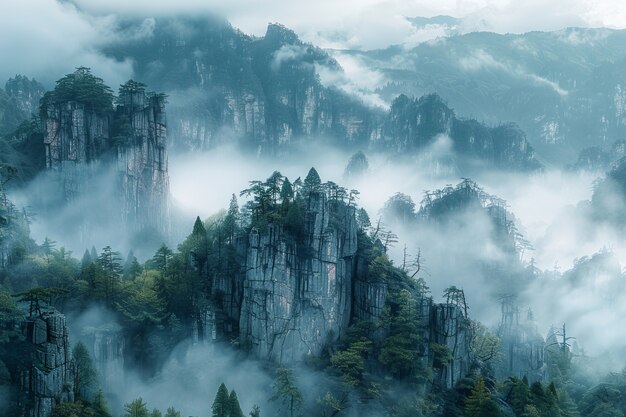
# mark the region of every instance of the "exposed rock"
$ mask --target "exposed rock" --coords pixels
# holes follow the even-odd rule
[[[73,400],[71,392],[69,388],[71,380],[70,367],[70,349],[65,316],[57,312],[45,312],[39,317],[27,318],[22,325],[27,344],[26,348],[29,353],[22,369],[19,370],[20,416],[29,417],[50,417],[55,405],[63,401]]]
[[[503,125],[495,127],[489,127],[474,120],[460,120],[438,95],[430,94],[414,100],[402,95],[394,101],[382,127],[381,136],[373,143],[400,155],[414,152],[434,143],[437,137],[444,136],[450,138],[452,151],[466,159],[486,162],[490,166],[503,169],[538,169],[541,165],[535,158],[533,149],[526,139],[525,135],[516,125]]]
[[[416,101],[402,95],[395,100],[387,114],[382,108],[368,106],[358,98],[330,85],[325,79],[340,79],[345,76],[341,67],[327,52],[301,41],[294,32],[278,24],[269,24],[265,36],[258,38],[245,35],[224,22],[190,19],[157,19],[149,37],[139,37],[122,45],[112,45],[105,48],[106,53],[120,60],[132,60],[135,75],[151,85],[167,91],[170,96],[171,134],[173,147],[187,149],[210,149],[223,142],[238,142],[253,153],[274,155],[288,153],[298,141],[328,140],[335,145],[353,150],[370,147],[385,149],[394,154],[416,156],[440,134],[451,137],[454,152],[460,156],[481,161],[501,169],[534,169],[540,167],[523,132],[511,124],[491,128],[477,122],[458,119],[450,108],[436,95],[427,95]]]
[[[104,389],[109,389],[118,384],[123,383],[124,367],[124,354],[125,340],[122,334],[122,327],[113,324],[96,327],[89,327],[82,329],[81,339],[88,348],[92,356],[95,367],[98,373],[99,382]]]
[[[444,364],[441,374],[440,373],[442,385],[448,388],[452,387],[470,371],[471,361],[470,355],[471,351],[470,342],[471,338],[468,318],[464,314],[462,309],[457,305],[445,304],[431,304],[429,311],[428,334],[427,345],[430,357],[432,360],[432,344],[435,343],[447,347],[450,354],[450,361]]]
[[[526,377],[530,383],[537,381],[543,382],[547,380],[547,368],[544,358],[546,343],[538,331],[536,324],[532,319],[532,313],[528,312],[525,318],[520,319],[520,313],[519,308],[511,303],[503,302],[502,307],[502,320],[497,333],[502,342],[502,359],[496,369],[496,378],[503,379],[512,375],[521,378]]]
[[[169,184],[164,96],[157,94],[147,95],[140,84],[130,81],[120,95],[115,112],[71,99],[48,99],[42,106],[42,118],[47,169],[61,188],[61,198],[66,202],[74,200],[90,192],[94,186],[109,186],[110,165],[116,167],[112,178],[111,203],[120,217],[108,217],[108,221],[120,221],[129,231],[153,231],[167,235],[169,231]],[[74,77],[93,77],[84,69],[78,69]],[[88,222],[88,218],[76,218],[76,224]]]
[[[246,265],[246,273],[240,323],[240,336],[243,344],[261,357],[281,362],[292,362],[302,360],[305,355],[318,355],[326,344],[336,341],[345,331],[349,323],[351,303],[352,260],[356,252],[356,236],[357,230],[353,208],[327,200],[324,194],[312,193],[309,199],[306,217],[307,230],[305,241],[299,245],[278,227],[271,226],[264,232],[253,231],[250,236]]]
[[[0,135],[6,134],[12,132],[24,121],[30,118],[32,114],[37,114],[38,110],[39,102],[45,91],[44,87],[36,81],[21,75],[17,75],[6,82],[4,91],[0,88]]]

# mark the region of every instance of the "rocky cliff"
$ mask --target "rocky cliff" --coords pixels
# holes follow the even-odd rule
[[[4,90],[0,89],[0,136],[12,132],[18,127],[20,123],[30,118],[32,114],[37,114],[39,105],[39,101],[45,92],[44,87],[34,79],[30,79],[21,75],[16,75],[15,77],[8,80],[5,85]]]
[[[442,100],[431,94],[416,101],[401,95],[388,111],[365,104],[362,100],[334,85],[336,80],[345,78],[344,70],[330,54],[300,40],[294,32],[278,24],[270,24],[264,36],[259,38],[247,36],[223,22],[215,20],[185,19],[149,19],[142,22],[129,23],[130,28],[144,27],[150,30],[128,42],[106,46],[105,53],[119,60],[132,59],[135,76],[152,86],[167,91],[170,97],[171,133],[173,147],[187,149],[209,149],[223,142],[237,142],[251,152],[274,155],[289,152],[298,141],[325,140],[337,146],[355,150],[371,146],[399,154],[418,153],[439,134],[447,134],[452,140],[455,153],[501,168],[535,168],[539,166],[522,130],[510,125],[491,128],[476,122],[459,120]]]
[[[107,207],[121,214],[112,219],[121,221],[129,231],[154,230],[166,235],[169,231],[169,186],[165,108],[165,99],[163,95],[146,93],[142,85],[131,80],[121,88],[117,106],[113,107],[113,97],[109,89],[86,68],[79,68],[76,72],[60,80],[55,90],[44,97],[41,107],[41,116],[43,125],[46,167],[61,188],[60,198],[66,202],[82,197],[97,197],[89,194],[96,188],[98,195],[105,194]],[[75,219],[79,223],[87,219]]]
[[[434,143],[437,138],[442,136],[450,139],[452,151],[465,160],[460,162],[481,162],[489,166],[504,169],[537,169],[542,165],[536,160],[532,146],[527,141],[524,133],[514,125],[502,125],[495,127],[489,127],[475,120],[465,120],[457,118],[454,113],[438,95],[430,94],[417,99],[411,99],[403,94],[395,99],[382,126],[380,137],[375,140],[376,145],[400,155],[412,154]]]
[[[532,319],[532,314],[529,310],[526,314],[522,315],[518,307],[505,299],[502,304],[502,319],[497,333],[502,342],[502,359],[496,369],[496,376],[501,379],[511,376],[521,378],[526,377],[530,383],[537,381],[547,381],[547,367],[544,357],[546,350],[546,343],[538,331],[536,324]]]
[[[261,357],[282,362],[292,362],[301,360],[306,356],[318,356],[325,345],[336,341],[346,330],[349,323],[352,295],[351,283],[353,278],[352,263],[356,250],[356,225],[353,208],[328,201],[324,194],[314,192],[309,198],[306,216],[306,239],[300,246],[279,228],[271,226],[264,232],[253,231],[250,236],[246,262],[246,273],[240,322],[241,341],[245,345],[249,345],[254,352]]]
[[[60,402],[73,400],[71,389],[70,349],[65,316],[57,312],[45,312],[39,316],[26,318],[21,324],[23,341],[20,346],[22,351],[19,362],[10,365],[17,377],[19,390],[17,406],[17,415],[25,417],[51,417],[54,406]]]

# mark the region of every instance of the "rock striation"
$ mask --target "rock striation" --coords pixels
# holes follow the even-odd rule
[[[40,316],[27,318],[22,324],[23,334],[25,341],[26,359],[17,371],[19,376],[19,415],[26,417],[51,417],[54,406],[60,402],[73,400],[71,389],[71,372],[70,359],[71,355],[65,316],[55,311],[45,312]]]
[[[60,198],[65,202],[73,201],[81,197],[87,198],[94,188],[98,189],[100,194],[106,194],[107,206],[121,215],[107,220],[119,221],[130,231],[153,230],[162,234],[169,234],[169,186],[165,105],[165,95],[146,93],[142,84],[131,81],[121,87],[116,107],[112,107],[112,99],[107,103],[107,90],[103,87],[100,95],[85,100],[81,91],[72,91],[94,78],[87,69],[79,68],[71,77],[71,82],[78,86],[71,86],[69,92],[60,89],[63,84],[59,82],[57,89],[42,101],[41,114],[44,131],[45,160],[47,169],[61,189]]]
[[[357,230],[353,207],[334,204],[323,193],[312,193],[309,198],[306,216],[306,239],[299,245],[278,227],[271,226],[263,233],[254,230],[250,235],[246,261],[246,272],[240,321],[241,341],[260,357],[282,362],[300,361],[304,356],[318,356],[326,344],[336,341],[345,331],[349,323],[352,295],[353,261],[357,248]]]
[[[173,147],[191,150],[212,148],[222,143],[238,143],[255,154],[277,155],[288,153],[299,143],[326,140],[337,146],[355,151],[368,148],[383,149],[396,156],[406,154],[417,155],[439,135],[446,134],[451,138],[454,153],[503,169],[534,169],[540,166],[523,132],[513,125],[489,127],[477,122],[457,119],[452,111],[437,95],[428,95],[417,100],[401,95],[393,103],[389,111],[372,105],[340,88],[347,76],[337,61],[325,51],[301,41],[294,32],[279,24],[269,24],[265,36],[257,38],[245,35],[224,22],[193,19],[154,19],[149,22],[150,35],[136,38],[123,45],[109,45],[104,52],[118,60],[131,60],[137,77],[168,92],[170,98],[171,134]],[[146,21],[136,23],[145,27]]]

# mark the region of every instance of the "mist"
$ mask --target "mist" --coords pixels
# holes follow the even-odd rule
[[[615,228],[590,216],[588,208],[597,174],[552,168],[530,174],[492,170],[484,167],[473,172],[471,178],[488,193],[504,199],[517,228],[532,246],[514,261],[493,238],[491,222],[483,210],[464,211],[450,226],[408,225],[382,218],[383,225],[400,237],[389,253],[396,265],[403,265],[405,246],[409,263],[420,251],[423,269],[417,276],[425,279],[436,301],[442,301],[443,290],[452,285],[465,289],[472,317],[495,329],[500,323],[500,298],[506,294],[517,293],[520,306],[533,311],[540,331],[545,336],[551,327],[567,323],[579,346],[592,356],[599,356],[608,351],[623,351],[626,339],[618,336],[604,337],[608,330],[602,323],[626,325],[626,320],[617,305],[624,305],[619,298],[607,303],[606,290],[599,290],[595,279],[586,272],[578,285],[565,284],[564,273],[572,269],[581,258],[591,256],[603,250],[609,250],[620,265],[626,265],[626,245]],[[314,144],[288,157],[270,161],[242,154],[234,147],[224,146],[205,152],[177,154],[171,157],[171,179],[173,199],[189,218],[196,215],[205,218],[226,207],[231,195],[247,187],[249,180],[268,178],[275,169],[292,180],[304,176],[310,167],[315,167],[322,179],[360,191],[358,204],[368,212],[374,224],[381,215],[384,203],[397,192],[409,195],[419,208],[424,192],[458,184],[463,176],[444,137],[413,160],[399,162],[386,156],[365,150],[369,163],[367,173],[357,177],[346,177],[343,171],[352,153]],[[546,272],[534,281],[515,282],[515,278],[497,279],[485,273],[484,264],[500,263],[513,269],[528,268],[532,261],[535,268]],[[622,368],[622,363],[612,362],[613,369]],[[209,178],[220,178],[212,184],[206,183]],[[238,196],[240,205],[245,201]]]

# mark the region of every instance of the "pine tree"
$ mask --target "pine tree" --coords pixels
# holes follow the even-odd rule
[[[182,417],[182,414],[173,407],[169,407],[166,412],[165,417]]]
[[[166,274],[170,261],[173,255],[173,251],[164,244],[162,244],[157,251],[151,260],[154,266],[161,274],[162,277]]]
[[[286,406],[290,413],[290,416],[293,417],[299,410],[302,404],[303,398],[301,393],[297,386],[295,378],[293,375],[292,371],[286,368],[278,368],[276,372],[277,376],[274,385],[274,392],[270,400],[275,401],[279,400]]]
[[[366,231],[371,227],[371,223],[370,218],[365,209],[361,208],[360,208],[357,213],[357,218],[356,218],[359,229]]]
[[[149,412],[147,408],[147,404],[142,401],[144,400],[140,397],[130,403],[125,404],[124,412],[125,411],[124,417],[149,417]]]
[[[96,394],[92,403],[92,407],[94,411],[94,417],[112,417],[105,399],[103,389],[99,389]]]
[[[97,381],[96,377],[97,377],[96,371],[86,346],[82,342],[78,342],[74,347],[72,351],[72,363],[73,385],[73,390],[76,398],[86,398],[88,395],[90,390]]]
[[[321,179],[315,168],[312,167],[309,171],[304,181],[304,187],[309,191],[317,190],[318,188],[321,184]]]
[[[161,411],[155,408],[155,409],[151,410],[153,411],[149,414],[149,417],[163,417]]]
[[[221,383],[219,387],[212,405],[212,417],[229,417],[230,411],[230,399],[228,391],[224,383]]]
[[[196,263],[199,270],[202,270],[207,259],[208,253],[207,231],[204,225],[199,216],[198,216],[194,224],[192,234],[192,252]]]
[[[383,346],[380,352],[379,359],[395,377],[401,378],[415,376],[420,365],[418,348],[419,344],[418,313],[416,303],[412,294],[407,290],[403,289],[398,293],[397,300],[397,311],[393,313],[388,309],[389,313],[386,314],[386,320],[388,324],[389,333],[383,342]]]
[[[90,254],[89,250],[86,249],[81,261],[81,269],[84,269],[88,266],[93,262],[93,260]]]
[[[132,250],[130,250],[123,268],[123,275],[126,280],[133,280],[142,273],[142,268],[134,254]]]
[[[224,227],[231,243],[237,231],[237,228],[240,221],[240,216],[239,207],[236,195],[232,194],[227,213],[224,219]]]
[[[485,385],[484,380],[481,375],[476,381],[470,395],[466,398],[465,405],[465,410],[467,417],[497,417],[501,415],[501,413],[494,400],[492,399],[490,394]]]
[[[230,391],[229,402],[229,417],[244,417],[244,415],[237,397],[237,395],[234,389]]]

